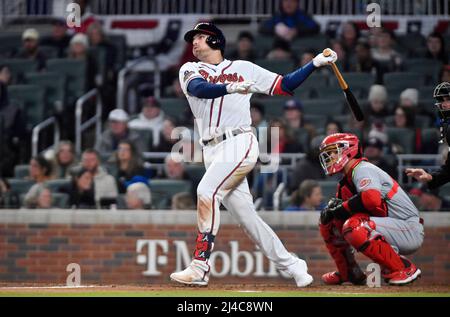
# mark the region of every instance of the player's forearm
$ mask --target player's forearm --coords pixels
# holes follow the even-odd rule
[[[361,213],[365,213],[369,214],[373,216],[377,216],[382,217],[387,216],[387,210],[384,202],[379,191],[375,189],[369,189],[351,197],[351,198],[343,203],[343,208],[350,214]]]
[[[216,98],[221,97],[227,94],[226,84],[216,84],[208,83],[205,79],[196,78],[191,80],[187,87],[187,91],[192,95],[198,98],[205,99],[212,99]]]
[[[302,84],[316,68],[313,64],[313,62],[312,61],[290,73],[285,75],[284,76],[281,82],[281,89],[286,92],[292,94],[293,90],[294,90]]]

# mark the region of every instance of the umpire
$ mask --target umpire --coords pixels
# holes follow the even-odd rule
[[[450,145],[450,83],[446,82],[441,82],[435,89],[433,95],[436,101],[435,105],[437,106],[440,120],[440,128],[441,142],[445,142]],[[413,177],[420,182],[427,183],[430,189],[434,189],[443,185],[450,181],[450,146],[449,148],[449,152],[445,164],[439,169],[431,174],[421,169],[409,168],[405,170],[406,174]]]

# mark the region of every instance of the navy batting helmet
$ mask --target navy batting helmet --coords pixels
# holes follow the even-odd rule
[[[184,36],[185,41],[191,44],[195,35],[200,33],[204,34],[209,35],[206,42],[212,49],[216,50],[220,50],[223,54],[225,47],[226,41],[224,36],[221,30],[211,23],[206,22],[202,22],[197,24],[193,29],[187,32]]]

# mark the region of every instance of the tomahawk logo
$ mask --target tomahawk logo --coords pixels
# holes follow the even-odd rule
[[[210,259],[211,275],[216,277],[235,276],[243,277],[247,276],[262,277],[277,277],[280,275],[287,278],[288,276],[284,273],[278,271],[273,263],[265,259],[261,251],[257,250],[251,252],[239,250],[239,241],[229,241],[230,249],[229,254],[221,250],[217,250],[212,253]],[[169,242],[166,240],[138,240],[136,244],[137,259],[137,263],[146,267],[142,274],[145,276],[159,276],[163,273],[160,270],[169,263],[175,263],[174,271],[179,271],[185,268],[191,262],[192,256],[185,241],[173,241],[172,248],[169,248]],[[216,261],[221,263],[216,268]]]

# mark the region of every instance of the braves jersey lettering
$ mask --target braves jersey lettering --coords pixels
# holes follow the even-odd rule
[[[199,130],[200,136],[204,139],[208,139],[223,134],[226,129],[247,128],[251,126],[250,107],[250,99],[253,94],[230,94],[214,99],[201,99],[191,95],[187,92],[187,88],[191,80],[195,78],[201,78],[206,80],[211,83],[222,84],[251,80],[256,82],[253,88],[260,93],[272,95],[275,83],[282,78],[277,74],[264,69],[250,62],[241,60],[231,61],[225,59],[217,65],[209,64],[201,62],[190,62],[183,65],[180,70],[179,75],[180,84],[186,96],[195,118],[201,120],[199,124]]]

